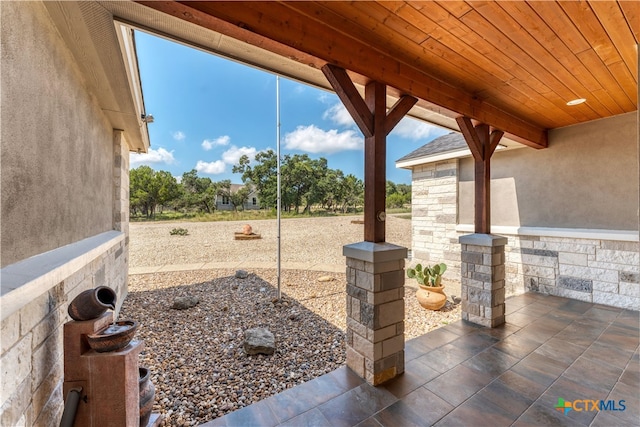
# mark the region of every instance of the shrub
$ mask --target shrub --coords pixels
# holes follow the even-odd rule
[[[177,235],[184,236],[188,235],[188,230],[184,228],[175,228],[170,231],[170,235]]]

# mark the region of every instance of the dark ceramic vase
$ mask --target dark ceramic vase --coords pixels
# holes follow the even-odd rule
[[[68,307],[68,313],[72,319],[79,321],[89,320],[98,318],[108,309],[115,309],[116,299],[116,294],[114,290],[105,286],[102,286],[84,291],[74,298]]]
[[[140,402],[139,409],[140,407],[139,423],[140,427],[145,427],[148,425],[153,408],[155,392],[155,387],[150,380],[150,372],[148,368],[140,367],[139,370],[139,398]]]

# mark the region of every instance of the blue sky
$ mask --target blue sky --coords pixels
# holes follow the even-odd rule
[[[157,170],[165,170],[177,177],[193,169],[198,170],[198,175],[210,177],[214,181],[229,179],[234,183],[241,183],[241,174],[232,174],[232,168],[242,154],[246,154],[252,159],[257,152],[276,148],[276,76],[208,53],[141,32],[136,32],[136,43],[146,111],[154,116],[155,121],[148,125],[151,147],[148,154],[130,154],[131,168],[146,164]],[[281,154],[307,154],[313,158],[325,157],[330,168],[353,174],[362,179],[364,170],[363,147],[364,138],[335,94],[280,77],[280,120]],[[387,138],[387,179],[400,183],[411,183],[410,171],[395,168],[395,160],[448,131],[405,117]]]

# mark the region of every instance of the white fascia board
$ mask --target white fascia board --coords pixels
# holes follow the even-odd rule
[[[412,159],[400,162],[396,162],[396,168],[400,168],[411,169],[416,166],[446,160],[451,160],[449,159],[468,157],[472,155],[469,149],[463,149],[434,155],[430,155],[414,159]]]
[[[150,142],[147,125],[142,119],[142,114],[148,114],[145,107],[141,81],[132,27],[115,19],[114,22],[122,56],[124,63],[131,94],[135,107],[136,113],[136,117],[142,136],[142,142],[145,148],[140,151],[147,152],[150,146]],[[130,147],[131,151],[137,151],[134,147]]]

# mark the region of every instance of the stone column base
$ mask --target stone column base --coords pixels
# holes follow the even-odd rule
[[[361,242],[343,246],[343,253],[347,259],[347,366],[372,385],[379,385],[404,372],[404,261],[407,255],[407,248],[385,243]]]
[[[507,238],[490,234],[472,234],[459,237],[461,251],[462,319],[487,327],[495,327],[505,323],[505,261],[504,248],[507,242]]]

